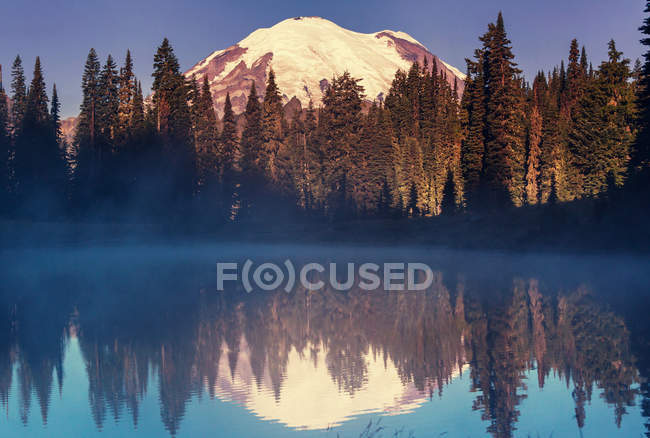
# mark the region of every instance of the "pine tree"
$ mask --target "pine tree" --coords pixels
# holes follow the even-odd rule
[[[133,104],[131,116],[129,123],[129,130],[131,131],[132,135],[136,135],[144,129],[145,122],[144,101],[142,90],[141,83],[134,78],[134,82],[136,90],[133,99]]]
[[[540,146],[542,138],[542,117],[538,107],[537,90],[533,90],[534,96],[529,115],[529,123],[527,139],[527,146],[528,151],[527,156],[526,181],[526,202],[530,205],[535,205],[539,200],[539,186],[540,164],[540,157],[541,153]]]
[[[134,101],[136,93],[136,89],[135,76],[133,70],[133,62],[131,57],[130,50],[127,50],[124,66],[120,70],[119,78],[118,99],[117,131],[116,136],[118,145],[126,142],[128,138],[134,110]]]
[[[347,191],[346,196],[351,202],[355,211],[358,216],[364,215],[368,212],[376,208],[377,201],[376,197],[379,187],[374,186],[372,167],[372,161],[378,129],[378,113],[379,109],[374,102],[367,115],[363,118],[363,122],[358,141],[350,145],[349,152],[349,160],[351,164],[346,175],[347,184],[346,187]]]
[[[108,156],[112,153],[113,143],[116,134],[119,129],[119,119],[118,115],[119,105],[119,101],[118,86],[119,78],[117,74],[117,67],[111,55],[109,54],[99,77],[99,96],[97,108],[97,124],[98,132],[107,150],[106,155]]]
[[[358,84],[360,80],[352,77],[347,71],[340,76],[334,77],[323,98],[323,107],[319,121],[321,128],[322,140],[320,144],[323,155],[327,160],[322,162],[322,185],[324,198],[322,200],[332,217],[341,215],[345,213],[347,188],[346,176],[351,164],[349,158],[352,145],[358,142],[362,124],[361,104],[363,97],[363,87]]]
[[[29,116],[30,122],[46,123],[49,119],[49,111],[48,104],[49,100],[47,96],[45,83],[39,57],[37,57],[35,63],[33,76],[27,96],[25,110],[25,119]]]
[[[197,155],[197,166],[199,181],[199,190],[203,190],[208,192],[216,190],[216,185],[219,179],[220,163],[221,158],[218,154],[218,148],[219,136],[216,116],[209,84],[206,76],[204,76],[203,84],[193,105],[196,116],[194,132]]]
[[[276,83],[274,69],[270,69],[268,75],[267,84],[262,107],[263,109],[263,132],[264,142],[263,153],[260,158],[263,162],[259,163],[269,180],[277,181],[275,174],[275,158],[283,138],[283,134],[282,130],[284,118],[281,95]]]
[[[628,80],[630,75],[628,59],[622,59],[622,53],[617,50],[613,39],[609,44],[609,59],[601,64],[596,78],[590,85],[580,103],[580,107],[573,121],[569,135],[569,144],[582,180],[582,188],[585,195],[594,196],[606,190],[608,176],[611,172],[617,185],[622,185],[625,178],[632,139],[631,124],[635,116],[635,99],[632,86]]]
[[[491,24],[488,31],[481,39],[484,44],[485,55],[486,125],[485,157],[484,165],[486,182],[499,203],[505,193],[509,195],[510,201],[518,206],[524,202],[524,180],[525,160],[523,98],[520,80],[518,76],[521,71],[516,66],[509,41],[506,34],[502,15],[499,13],[496,25]]]
[[[82,86],[83,98],[80,108],[79,121],[75,134],[74,145],[75,153],[73,166],[74,170],[73,181],[73,200],[77,208],[87,208],[97,197],[96,191],[100,184],[102,164],[101,151],[98,140],[99,134],[99,118],[98,111],[101,106],[100,65],[95,49],[91,48],[87,57],[82,78]]]
[[[0,75],[0,215],[9,210],[10,191],[10,164],[11,142],[9,128],[10,130],[10,117],[7,104],[8,99],[3,86],[1,74]]]
[[[375,134],[373,138],[374,146],[371,152],[370,163],[370,176],[372,185],[376,197],[380,198],[382,202],[378,202],[377,208],[381,214],[386,215],[393,206],[394,192],[395,188],[393,184],[395,177],[395,161],[397,153],[393,140],[393,132],[390,112],[384,108],[380,107],[377,114],[377,120]]]
[[[196,79],[195,75],[193,75],[189,81],[188,86],[188,98],[191,103],[190,111],[192,123],[194,139],[196,143],[196,135],[195,128],[198,120],[201,114],[201,110],[200,106],[201,100],[201,90]]]
[[[189,200],[194,192],[196,167],[195,150],[192,139],[192,118],[189,103],[189,90],[176,56],[167,38],[164,38],[154,57],[154,71],[151,75],[154,79],[152,87],[153,95],[153,112],[156,122],[156,129],[162,142],[165,156],[164,162],[172,176],[172,201],[177,203]]]
[[[11,116],[11,133],[15,136],[20,128],[24,114],[26,102],[26,82],[21,58],[18,54],[13,63],[12,68],[11,97],[12,101]]]
[[[257,199],[258,192],[263,183],[263,169],[261,166],[261,158],[264,141],[262,121],[262,109],[257,94],[254,80],[251,85],[246,108],[244,115],[245,123],[240,142],[240,166],[241,170],[240,189],[240,210],[239,215],[243,218],[249,218],[252,213],[252,209],[254,204]]]
[[[49,100],[46,93],[46,88],[39,57],[37,57],[34,68],[34,72],[27,96],[21,130],[16,140],[14,163],[14,169],[17,186],[17,190],[22,211],[27,215],[39,217],[49,217],[58,213],[64,200],[66,177],[66,170],[61,151],[54,132],[48,106]]]
[[[420,215],[418,192],[415,183],[413,182],[410,187],[409,194],[409,199],[407,209],[408,214],[412,217],[416,217]]]
[[[569,117],[572,109],[577,103],[583,94],[584,84],[586,73],[584,70],[579,58],[579,52],[577,40],[573,39],[570,46],[569,58],[569,62],[567,70],[567,78],[566,91],[567,95],[564,104],[565,108],[564,109]],[[583,55],[586,59],[586,55],[583,49]]]
[[[393,198],[393,193],[391,189],[391,184],[388,179],[384,179],[382,183],[380,195],[378,205],[378,215],[381,217],[390,217],[394,214],[393,207],[394,203]]]
[[[461,105],[466,114],[466,122],[464,139],[462,143],[461,154],[461,166],[465,187],[466,196],[471,206],[477,195],[482,179],[485,148],[485,132],[486,128],[485,111],[485,93],[483,67],[483,51],[476,50],[476,63],[467,59],[468,64],[466,84]]]
[[[284,142],[281,144],[276,157],[276,177],[277,181],[276,185],[286,197],[291,198],[298,205],[304,208],[306,203],[305,196],[306,183],[305,142],[305,129],[304,124],[301,118],[301,110],[297,109],[294,113],[290,123],[287,136]]]
[[[227,92],[224,105],[224,113],[222,121],[223,130],[222,131],[219,144],[219,154],[221,158],[221,173],[223,178],[227,180],[232,180],[232,172],[238,147],[237,136],[237,127],[229,93]]]
[[[56,84],[53,84],[51,105],[50,110],[50,117],[55,138],[60,147],[64,148],[61,128],[60,119],[60,103],[57,91]]]
[[[538,90],[537,97],[539,101],[540,111],[542,118],[542,134],[540,148],[539,198],[541,203],[546,203],[551,193],[552,182],[557,180],[557,173],[563,169],[560,165],[562,153],[565,149],[563,136],[560,127],[559,90],[559,80],[556,69],[547,84],[545,76],[540,72],[535,82],[534,89]]]
[[[164,141],[170,144],[179,141],[186,143],[190,137],[191,127],[191,121],[190,110],[188,105],[189,93],[176,56],[167,38],[165,38],[154,56],[154,71],[152,75],[154,79],[152,87],[154,94],[153,99],[157,129]]]
[[[97,111],[100,104],[100,64],[95,50],[91,48],[88,55],[83,74],[82,81],[83,100],[80,108],[79,123],[75,137],[75,141],[80,153],[82,148],[89,147],[94,149],[97,131],[98,121]]]
[[[447,175],[446,181],[444,187],[442,197],[441,209],[443,215],[453,215],[457,210],[458,204],[456,200],[456,195],[455,180],[453,172],[450,170]]]
[[[305,210],[317,210],[321,207],[319,200],[322,199],[322,194],[323,190],[322,186],[324,165],[322,154],[324,139],[323,132],[320,128],[321,124],[321,120],[316,117],[316,111],[313,105],[313,101],[310,99],[305,115],[304,127],[305,131],[305,155],[306,167],[305,172],[306,176],[305,189]]]
[[[647,1],[644,12],[648,14],[644,19],[643,24],[639,29],[643,35],[641,42],[647,49],[643,56],[644,60],[640,75],[637,94],[638,95],[639,115],[639,131],[635,143],[634,151],[631,158],[631,165],[634,171],[640,175],[640,181],[638,185],[645,191],[650,185],[650,143],[650,1]]]
[[[260,165],[263,141],[262,112],[254,81],[253,80],[249,93],[246,109],[244,115],[245,119],[245,123],[240,142],[241,154],[241,163],[242,172],[252,172],[261,173],[262,169]]]

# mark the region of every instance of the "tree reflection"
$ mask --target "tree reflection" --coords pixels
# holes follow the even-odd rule
[[[622,318],[596,300],[585,286],[566,290],[546,290],[539,279],[514,278],[488,285],[465,274],[446,278],[438,271],[429,290],[416,292],[370,292],[354,289],[344,293],[329,289],[313,292],[299,288],[288,294],[282,291],[271,293],[212,292],[205,282],[180,267],[152,277],[148,272],[135,271],[114,276],[110,282],[76,283],[63,298],[34,299],[39,284],[35,281],[33,290],[5,291],[2,297],[0,337],[0,403],[7,409],[14,368],[17,376],[22,419],[27,424],[34,391],[45,424],[55,376],[59,385],[63,382],[63,350],[68,338],[78,338],[89,382],[89,403],[96,426],[101,429],[109,416],[116,420],[128,413],[137,426],[140,406],[152,374],[158,382],[161,421],[173,436],[179,430],[188,403],[195,397],[214,397],[223,389],[217,382],[235,382],[237,375],[247,372],[239,362],[245,353],[251,380],[259,388],[269,385],[277,401],[283,397],[289,354],[294,350],[315,366],[323,356],[330,376],[342,394],[352,396],[368,384],[368,354],[393,363],[403,384],[411,384],[428,397],[440,396],[452,378],[469,363],[473,408],[481,412],[488,433],[495,437],[513,437],[527,390],[525,376],[534,369],[541,388],[551,372],[565,379],[574,402],[576,423],[581,429],[587,421],[585,407],[596,391],[612,408],[614,421],[619,426],[627,408],[635,403],[639,378],[628,331]],[[645,398],[642,413],[649,416],[647,383],[641,385]]]

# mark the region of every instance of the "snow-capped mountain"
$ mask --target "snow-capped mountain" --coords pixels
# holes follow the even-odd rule
[[[445,63],[434,55],[423,45],[406,33],[387,30],[369,34],[360,33],[345,29],[328,20],[318,17],[298,17],[285,20],[269,28],[258,29],[238,43],[223,50],[216,51],[184,73],[201,81],[207,75],[217,111],[221,117],[226,94],[230,93],[234,111],[239,113],[244,111],[251,82],[255,80],[259,94],[263,94],[266,77],[270,68],[276,72],[276,80],[286,103],[295,96],[305,107],[311,99],[318,107],[324,90],[334,75],[349,71],[353,77],[360,78],[368,100],[381,99],[388,90],[398,69],[408,70],[414,61],[422,62],[426,56],[431,66],[431,58],[435,59],[439,70],[444,71],[451,85],[457,78],[459,93],[463,91],[465,75],[455,68]]]

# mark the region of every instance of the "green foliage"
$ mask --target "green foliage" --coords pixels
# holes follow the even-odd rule
[[[13,169],[18,200],[18,209],[24,214],[35,217],[47,218],[60,213],[64,205],[64,196],[67,173],[65,165],[48,106],[49,99],[46,93],[46,87],[40,62],[40,58],[36,57],[33,76],[26,99],[26,103],[22,123],[15,142],[15,149],[13,163]]]
[[[631,162],[634,170],[642,175],[643,181],[640,183],[647,188],[650,180],[650,15],[646,15],[642,25],[639,29],[643,35],[641,42],[645,47],[646,51],[643,56],[644,61],[639,73],[638,87],[639,119],[639,133],[636,140]],[[646,2],[645,13],[650,14],[650,2]]]
[[[137,91],[137,85],[133,69],[133,62],[131,56],[130,50],[127,50],[124,66],[120,69],[119,78],[117,121],[116,138],[116,143],[120,144],[124,144],[128,139],[131,124],[134,117],[134,111],[135,99]]]
[[[219,144],[219,152],[223,175],[230,175],[232,171],[235,158],[238,147],[237,136],[237,128],[235,118],[232,108],[229,92],[227,93],[224,105],[224,113],[222,121],[223,128],[222,131]]]
[[[196,114],[195,124],[193,129],[197,154],[197,164],[199,191],[207,187],[216,184],[219,179],[219,173],[221,168],[220,157],[218,154],[219,140],[219,135],[216,116],[214,109],[212,97],[207,77],[205,75],[202,87],[193,103],[193,109]]]
[[[267,178],[276,182],[279,181],[276,174],[276,166],[275,162],[278,151],[283,140],[283,132],[284,118],[282,102],[282,98],[275,80],[275,74],[272,68],[268,74],[267,83],[262,106],[263,117],[262,121],[263,137],[264,142],[261,156],[260,157],[260,166],[263,170]]]
[[[176,55],[166,37],[158,48],[154,58],[154,71],[151,75],[154,79],[152,87],[153,95],[153,114],[156,122],[156,129],[162,143],[166,157],[164,161],[170,174],[173,188],[171,195],[175,202],[190,199],[193,192],[196,180],[195,170],[196,162],[195,151],[192,139],[192,119],[189,105],[190,95],[186,81],[182,73]]]
[[[507,192],[512,203],[518,206],[522,205],[524,198],[524,176],[525,146],[523,100],[520,72],[516,67],[510,44],[505,31],[502,15],[499,14],[496,25],[492,24],[488,27],[488,31],[481,39],[484,45],[484,69],[486,104],[486,131],[484,165],[485,182],[491,193],[496,196],[495,201],[499,203],[503,192]]]
[[[110,143],[114,140],[119,128],[119,103],[118,87],[119,79],[117,73],[117,67],[111,55],[109,54],[99,77],[99,97],[96,108],[97,118],[97,129],[103,143]],[[110,149],[110,145],[105,147]]]
[[[619,186],[623,184],[628,165],[628,160],[633,137],[630,128],[635,116],[635,102],[633,89],[628,80],[630,75],[629,60],[621,58],[622,54],[616,50],[614,41],[609,42],[609,59],[601,64],[595,79],[588,86],[572,121],[572,125],[569,135],[569,143],[582,183],[580,189],[585,195],[596,196],[607,188],[607,178],[610,173],[614,176],[615,183]]]
[[[246,108],[244,115],[245,122],[240,141],[240,166],[241,172],[239,184],[239,217],[245,219],[251,217],[254,204],[254,200],[259,192],[263,180],[264,172],[262,165],[262,150],[264,142],[262,119],[263,120],[262,110],[256,89],[254,80],[251,85]]]
[[[9,207],[10,195],[12,191],[10,185],[10,158],[11,154],[10,121],[10,116],[8,108],[8,98],[6,94],[0,77],[0,204],[0,213],[5,213]]]
[[[252,82],[240,135],[229,93],[225,97],[221,134],[207,76],[200,83],[186,80],[169,41],[165,38],[154,55],[152,97],[145,102],[141,84],[135,77],[130,50],[120,71],[109,54],[103,69],[93,48],[89,51],[82,79],[83,98],[70,159],[73,205],[81,211],[102,208],[109,212],[130,196],[151,200],[151,215],[181,215],[195,198],[207,201],[198,205],[221,210],[221,218],[251,218],[255,212],[271,211],[279,201],[332,218],[436,215],[476,208],[561,203],[588,197],[612,197],[632,175],[637,177],[636,190],[647,190],[638,177],[647,173],[650,117],[650,50],[633,71],[611,40],[608,59],[594,70],[577,40],[571,40],[567,59],[548,73],[538,72],[531,87],[521,78],[501,14],[480,39],[481,46],[468,61],[464,92],[459,102],[457,79],[450,80],[436,57],[413,63],[407,71],[397,71],[383,102],[367,102],[359,79],[346,72],[331,79],[318,110],[313,103],[286,118],[274,71],[269,69],[263,100]],[[2,185],[24,198],[49,177],[54,188],[62,184],[53,180],[66,173],[61,161],[60,101],[54,86],[50,108],[38,58],[28,94],[19,56],[12,67],[11,115],[0,88],[0,152],[5,168]],[[640,30],[650,36],[650,17]],[[650,47],[650,38],[643,38],[642,43]]]
[[[11,117],[12,129],[14,136],[20,128],[24,114],[27,94],[26,83],[22,61],[19,55],[17,55],[12,65],[12,69],[11,96],[12,100]]]

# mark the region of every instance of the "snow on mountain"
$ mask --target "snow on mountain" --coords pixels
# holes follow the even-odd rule
[[[207,75],[217,110],[221,116],[226,93],[230,94],[235,113],[243,112],[251,82],[255,80],[259,94],[263,94],[266,77],[270,68],[276,72],[276,79],[286,104],[294,95],[304,107],[312,99],[315,106],[319,105],[323,92],[334,75],[349,71],[353,77],[360,78],[368,100],[381,99],[388,90],[398,69],[408,70],[413,62],[435,59],[439,70],[445,72],[451,85],[457,78],[459,93],[463,92],[465,75],[455,68],[441,61],[423,45],[406,33],[387,30],[369,34],[360,33],[345,29],[328,20],[317,17],[298,17],[285,20],[269,28],[258,29],[238,43],[223,50],[216,51],[186,72],[187,77],[195,76],[199,82]]]

